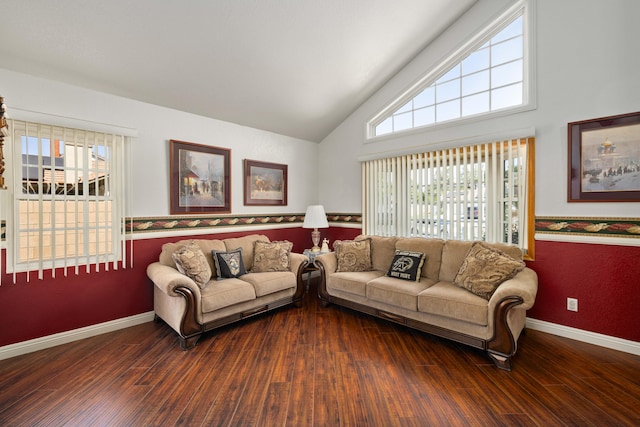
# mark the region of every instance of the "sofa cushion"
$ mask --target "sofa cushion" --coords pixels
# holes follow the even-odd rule
[[[366,285],[366,297],[372,300],[400,307],[409,310],[416,311],[418,306],[417,298],[419,294],[427,288],[435,283],[432,279],[422,278],[418,281],[410,281],[384,276],[380,277],[370,281]]]
[[[245,267],[248,271],[253,268],[254,248],[254,241],[260,241],[269,242],[270,240],[266,235],[253,234],[241,237],[224,239],[224,244],[227,251],[230,251],[241,247],[243,251],[243,262]]]
[[[254,254],[253,265],[251,271],[254,272],[275,272],[290,271],[290,261],[289,256],[293,246],[292,242],[286,241],[267,242],[257,241],[254,244]]]
[[[238,248],[231,251],[212,251],[212,256],[214,260],[216,268],[216,274],[217,280],[221,280],[229,278],[237,278],[247,273],[246,268],[245,270],[242,254],[242,248]]]
[[[220,281],[210,281],[201,292],[202,313],[207,313],[236,304],[252,300],[256,298],[254,287],[249,283],[241,279],[235,278],[231,278]]]
[[[501,283],[511,278],[524,268],[526,264],[521,260],[516,260],[498,249],[492,248],[481,242],[475,242],[468,252],[454,280],[455,284],[483,298],[489,300],[494,292]]]
[[[172,257],[173,253],[187,244],[194,243],[198,245],[203,253],[211,269],[212,273],[215,271],[215,265],[211,253],[212,250],[218,250],[222,251],[226,250],[225,244],[222,240],[212,239],[191,239],[187,240],[183,240],[173,243],[167,243],[162,246],[162,250],[159,259],[159,263],[178,269]]]
[[[374,270],[387,271],[390,263],[394,256],[396,248],[395,245],[399,238],[397,237],[391,237],[360,235],[353,239],[358,240],[371,239],[371,255],[372,267]]]
[[[356,241],[342,241],[338,240],[333,243],[337,258],[337,272],[359,272],[372,270],[371,253],[371,239],[368,238]]]
[[[288,271],[282,272],[263,272],[257,273],[251,272],[243,276],[242,275],[242,280],[247,282],[253,285],[257,297],[261,297],[272,293],[296,287],[297,283],[295,273]]]
[[[365,297],[366,295],[366,283],[384,275],[384,272],[374,270],[366,272],[346,272],[334,273],[327,277],[327,290],[337,290]]]
[[[451,282],[439,282],[426,289],[418,295],[418,311],[454,319],[468,322],[482,326],[488,325],[488,301],[463,289]]]
[[[440,239],[430,238],[416,238],[400,238],[396,243],[396,250],[420,252],[425,253],[425,264],[422,269],[421,276],[438,281],[439,277],[440,271],[440,266],[442,258],[442,252],[444,241]]]
[[[211,278],[212,272],[210,267],[206,259],[199,246],[194,243],[190,243],[181,247],[172,254],[172,258],[179,272],[192,279],[200,288],[203,288]]]
[[[395,250],[395,255],[389,268],[387,274],[387,276],[405,280],[415,281],[419,280],[422,268],[425,261],[425,257],[424,253],[419,252]]]

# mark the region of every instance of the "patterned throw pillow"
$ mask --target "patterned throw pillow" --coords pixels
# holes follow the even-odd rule
[[[280,241],[270,242],[256,241],[254,244],[254,257],[253,261],[252,272],[265,272],[288,271],[290,270],[290,260],[289,258],[293,245],[290,241]]]
[[[481,242],[475,242],[469,250],[454,280],[456,284],[485,299],[489,300],[500,284],[513,277],[526,266],[522,260],[517,260],[507,255],[502,251],[492,248]]]
[[[225,252],[213,250],[212,255],[216,268],[217,276],[217,280],[222,280],[226,278],[235,278],[243,275],[247,273],[244,264],[242,256],[242,248],[238,248],[234,250]]]
[[[410,281],[419,281],[421,271],[425,261],[425,254],[420,252],[396,250],[394,257],[388,272],[387,271],[387,276]]]
[[[334,248],[337,258],[337,272],[355,272],[368,271],[372,270],[371,245],[371,238],[368,238],[356,241],[334,241]]]
[[[191,243],[180,248],[172,254],[172,257],[178,270],[181,273],[191,278],[200,288],[204,288],[206,284],[211,278],[212,274],[211,269],[204,255],[197,244]]]

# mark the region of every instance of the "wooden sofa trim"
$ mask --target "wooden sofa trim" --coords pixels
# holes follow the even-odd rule
[[[326,271],[322,262],[318,260],[316,264],[320,267],[321,275],[320,282],[318,286],[318,297],[323,308],[332,303],[402,325],[479,349],[486,350],[489,357],[497,367],[507,371],[511,370],[511,358],[516,352],[516,342],[507,323],[507,314],[512,309],[523,302],[522,297],[507,297],[500,301],[494,313],[494,333],[492,338],[487,340],[471,336],[395,314],[386,312],[372,307],[330,295],[326,288]]]
[[[296,290],[294,295],[255,308],[251,310],[230,315],[204,324],[200,324],[197,319],[196,298],[192,290],[183,286],[178,286],[173,289],[176,293],[184,298],[186,306],[180,325],[179,343],[182,350],[187,350],[195,346],[203,333],[270,311],[292,304],[296,307],[301,307],[305,289],[303,278],[303,273],[309,262],[305,261],[299,267],[296,276]]]
[[[507,323],[507,315],[509,311],[524,302],[523,298],[518,296],[512,296],[500,300],[494,313],[494,332],[493,336],[487,343],[487,351],[489,356],[496,365],[498,367],[504,370],[511,371],[511,358],[515,353],[517,349],[517,343]]]

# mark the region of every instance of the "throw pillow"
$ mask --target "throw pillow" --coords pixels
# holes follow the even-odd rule
[[[181,273],[191,278],[200,288],[204,288],[206,284],[211,278],[212,274],[211,269],[204,255],[197,244],[191,243],[180,248],[172,254],[172,258],[174,261],[178,270]]]
[[[420,252],[396,250],[395,254],[388,272],[387,271],[387,276],[410,281],[419,281],[422,268],[425,261],[425,254]]]
[[[337,272],[355,272],[368,271],[372,270],[371,245],[371,238],[368,238],[356,241],[334,241],[334,248],[337,258]]]
[[[475,242],[469,250],[454,280],[457,285],[464,288],[477,295],[489,300],[500,284],[513,277],[526,266],[522,260],[517,260],[507,255],[502,251],[492,248],[481,242]]]
[[[220,251],[212,250],[212,256],[216,267],[217,275],[217,280],[222,280],[226,278],[235,278],[243,275],[247,273],[244,264],[242,256],[242,248],[238,248],[231,251]]]
[[[254,272],[265,272],[288,271],[290,270],[290,255],[293,245],[290,241],[280,241],[270,242],[256,241],[254,244],[254,254],[253,265],[251,271]]]

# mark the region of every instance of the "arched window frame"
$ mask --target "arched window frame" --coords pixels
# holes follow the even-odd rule
[[[408,88],[385,108],[367,122],[365,132],[367,143],[413,133],[418,133],[443,127],[456,126],[464,122],[470,122],[536,109],[535,70],[535,25],[534,21],[535,11],[535,0],[521,0],[501,14],[449,55],[444,61],[429,71]],[[410,101],[461,62],[470,54],[482,46],[504,29],[520,15],[523,19],[523,102],[519,105],[505,108],[438,122],[421,126],[412,127],[379,135],[375,134],[376,127],[393,114],[398,109]]]

